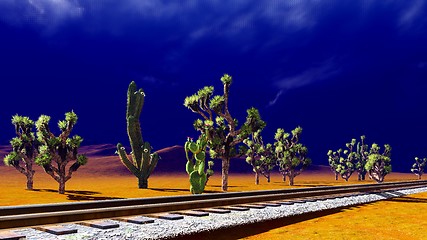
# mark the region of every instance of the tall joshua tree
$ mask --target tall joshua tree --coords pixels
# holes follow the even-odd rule
[[[331,150],[329,150],[327,154],[328,156],[328,162],[332,172],[334,173],[335,179],[335,180],[339,180],[338,179],[340,173],[338,170],[338,166],[340,163],[342,149],[340,149],[335,152]]]
[[[419,177],[418,178],[418,179],[422,179],[421,178],[424,172],[425,167],[427,163],[427,158],[419,159],[421,158],[415,157],[415,162],[412,166],[411,171],[412,172]]]
[[[232,77],[226,74],[221,79],[223,86],[223,96],[218,95],[211,98],[214,90],[214,86],[207,86],[200,90],[195,94],[185,98],[184,105],[193,112],[200,114],[204,120],[198,119],[193,124],[196,130],[203,134],[207,130],[208,146],[211,159],[222,159],[222,191],[228,191],[228,175],[230,163],[230,159],[244,154],[244,146],[240,146],[237,150],[238,145],[252,133],[265,126],[265,122],[261,120],[257,109],[251,108],[247,110],[246,122],[238,129],[238,121],[231,116],[228,105],[230,88],[232,81]]]
[[[138,188],[148,188],[148,179],[157,164],[159,157],[157,153],[151,153],[152,148],[149,142],[144,142],[143,139],[139,120],[143,105],[144,104],[145,94],[142,88],[138,89],[136,84],[133,80],[128,87],[127,100],[127,110],[126,114],[127,126],[127,131],[132,151],[131,154],[131,161],[128,157],[124,147],[121,143],[117,144],[118,153],[121,161],[128,169],[131,172],[138,178]]]
[[[389,173],[390,173],[392,169],[391,164],[391,148],[389,144],[384,145],[385,148],[382,154],[380,154],[380,148],[377,144],[373,143],[371,147],[367,162],[365,166],[365,168],[367,171],[370,178],[375,180],[378,184],[384,181],[384,177]]]
[[[255,174],[255,184],[258,185],[259,183],[259,176],[262,175],[267,178],[267,182],[270,182],[270,174],[276,164],[276,160],[275,155],[273,151],[272,145],[268,143],[268,144],[264,145],[261,135],[260,136],[261,129],[256,132],[251,134],[251,139],[245,139],[243,142],[248,148],[246,152],[246,162],[252,166]]]
[[[275,137],[276,142],[274,143],[276,155],[280,173],[283,175],[283,180],[285,181],[287,175],[290,181],[289,185],[292,186],[294,185],[294,178],[300,174],[307,167],[311,164],[311,159],[306,157],[308,151],[306,147],[300,143],[299,144],[299,139],[302,132],[302,128],[297,126],[292,132],[292,136],[290,139],[290,134],[285,132],[283,129],[279,128],[276,133],[274,139]]]
[[[358,160],[358,157],[357,152],[353,151],[356,144],[356,139],[352,139],[352,141],[351,142],[346,144],[347,150],[346,148],[343,152],[341,148],[336,152],[332,152],[331,150],[328,152],[330,164],[334,165],[334,170],[341,175],[341,176],[345,181],[349,181],[348,180],[352,174],[356,169],[356,164]],[[343,155],[340,155],[342,151]],[[337,174],[336,176],[336,181],[337,179]]]
[[[42,166],[45,172],[50,175],[53,179],[59,183],[59,188],[58,192],[61,194],[65,194],[65,184],[71,177],[73,172],[77,171],[79,167],[87,163],[87,156],[78,153],[78,150],[83,139],[79,135],[70,136],[71,132],[77,121],[78,117],[73,111],[65,113],[65,120],[59,121],[58,126],[61,131],[60,135],[57,138],[50,130],[49,125],[50,117],[42,114],[36,122],[37,134],[38,141],[40,142],[39,153],[35,160],[36,164]],[[69,162],[73,162],[73,164],[66,171],[66,167]]]
[[[357,151],[356,149],[357,154],[357,158],[356,169],[358,173],[358,180],[365,180],[366,171],[365,166],[368,159],[369,152],[368,151],[369,146],[364,142],[365,140],[365,136],[363,135],[359,138],[361,138],[361,141],[357,143]]]
[[[16,115],[12,116],[12,123],[15,127],[15,132],[17,136],[13,138],[10,142],[12,146],[12,150],[9,154],[4,157],[4,163],[9,166],[13,166],[15,168],[21,173],[25,175],[27,179],[27,189],[32,191],[33,187],[33,177],[35,173],[33,166],[34,160],[38,153],[38,143],[34,133],[32,130],[34,126],[34,121],[33,121],[27,117]]]

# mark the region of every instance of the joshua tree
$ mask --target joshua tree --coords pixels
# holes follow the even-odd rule
[[[422,179],[421,178],[424,172],[424,169],[427,163],[427,158],[419,159],[421,158],[415,157],[415,162],[412,166],[411,171],[412,172],[419,177],[418,178],[418,179]]]
[[[283,180],[285,181],[287,175],[290,181],[289,185],[292,186],[294,185],[294,178],[302,172],[305,168],[311,164],[311,160],[306,157],[308,151],[306,147],[300,143],[299,144],[299,139],[302,132],[302,128],[297,126],[292,132],[292,136],[290,139],[290,134],[285,132],[283,129],[279,128],[276,133],[274,139],[275,137],[276,142],[274,143],[277,160],[277,164],[280,172],[283,176]]]
[[[365,166],[368,159],[368,154],[369,156],[368,150],[369,146],[368,145],[364,143],[365,137],[363,134],[360,138],[361,138],[361,141],[357,143],[357,159],[356,168],[358,172],[358,180],[365,180],[366,171]]]
[[[237,151],[238,144],[248,137],[252,133],[265,126],[265,123],[260,118],[258,110],[253,108],[247,110],[247,114],[246,122],[242,125],[240,129],[237,129],[238,121],[231,116],[228,106],[230,88],[232,81],[232,77],[226,74],[221,79],[223,86],[223,96],[218,95],[211,98],[214,88],[213,86],[207,86],[200,90],[195,94],[185,98],[184,105],[193,112],[200,114],[204,120],[198,119],[193,124],[196,130],[202,133],[206,133],[208,140],[207,146],[209,149],[210,158],[215,159],[222,159],[222,190],[227,192],[228,186],[228,175],[230,163],[230,159],[244,154],[244,146],[240,146]]]
[[[34,122],[27,117],[20,116],[15,114],[12,118],[12,123],[15,127],[15,132],[17,136],[13,138],[10,142],[12,146],[12,152],[5,156],[4,161],[6,165],[15,167],[18,171],[26,176],[27,180],[27,189],[32,191],[33,187],[33,177],[35,173],[33,169],[33,164],[36,157],[38,153],[38,143],[32,130],[34,126]]]
[[[70,137],[71,132],[78,119],[77,115],[73,111],[65,113],[65,120],[57,122],[62,133],[57,137],[50,131],[49,125],[50,117],[45,115],[41,115],[35,124],[37,129],[37,138],[41,145],[39,147],[39,154],[35,160],[36,164],[42,166],[45,172],[51,176],[55,180],[59,183],[59,193],[64,195],[65,189],[65,184],[71,177],[73,172],[77,171],[79,167],[87,163],[87,157],[84,155],[78,154],[78,149],[83,139],[77,135]],[[70,161],[74,161],[67,171],[66,166]]]
[[[246,162],[252,166],[255,174],[255,184],[258,185],[259,183],[259,178],[260,174],[267,178],[267,182],[270,182],[270,174],[276,163],[275,155],[272,148],[271,144],[264,145],[262,138],[260,135],[261,129],[251,134],[252,140],[248,139],[244,139],[243,143],[247,145],[248,148],[246,152]]]
[[[331,170],[334,174],[335,178],[335,180],[338,180],[338,177],[340,172],[337,170],[340,163],[342,149],[340,149],[335,152],[334,152],[331,150],[328,151],[327,156],[328,154],[328,159],[329,165],[331,169]]]
[[[367,171],[370,178],[375,180],[378,184],[384,181],[384,177],[389,173],[390,173],[392,169],[391,164],[391,149],[390,145],[387,144],[383,147],[385,147],[384,151],[381,155],[380,152],[379,154],[380,148],[376,143],[372,144],[367,163],[366,162],[365,168]]]
[[[352,139],[352,141],[351,142],[346,144],[347,149],[343,151],[340,149],[336,152],[332,152],[331,150],[328,152],[330,164],[334,165],[335,169],[336,172],[339,173],[344,180],[347,181],[355,170],[356,165],[358,157],[357,153],[353,151],[354,147],[356,144],[356,139]],[[345,156],[345,157],[341,156],[341,151]],[[336,179],[337,181],[337,177],[336,175]]]
[[[126,114],[127,126],[127,131],[132,151],[131,154],[132,159],[130,161],[125,150],[125,149],[121,143],[116,144],[118,152],[121,161],[138,179],[138,188],[148,188],[148,179],[157,164],[159,157],[157,153],[151,153],[152,149],[151,145],[147,142],[143,141],[141,129],[139,121],[140,116],[144,102],[145,94],[141,87],[138,91],[136,83],[133,80],[128,87],[127,100],[127,110]]]
[[[207,139],[205,134],[202,134],[196,142],[193,142],[191,138],[188,138],[184,148],[185,150],[187,161],[186,166],[186,170],[189,175],[190,187],[190,192],[193,194],[201,194],[204,190],[207,183],[209,179],[209,177],[213,175],[213,171],[212,168],[214,164],[213,161],[208,161],[208,168],[205,173],[205,165],[206,151]],[[189,157],[189,152],[191,152],[193,156]]]

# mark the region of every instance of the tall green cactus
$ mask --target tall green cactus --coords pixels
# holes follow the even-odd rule
[[[128,87],[127,100],[127,111],[126,115],[127,123],[127,131],[132,151],[131,154],[132,159],[130,160],[122,144],[118,142],[117,147],[118,152],[121,161],[128,169],[131,172],[138,178],[138,188],[148,188],[148,179],[157,164],[159,158],[160,158],[156,152],[151,154],[152,147],[149,143],[143,141],[141,129],[139,121],[140,116],[144,102],[145,94],[142,88],[138,90],[135,82],[133,80]]]
[[[209,177],[213,175],[213,171],[212,168],[214,164],[213,161],[208,161],[208,168],[206,172],[205,171],[206,148],[207,144],[207,138],[203,133],[196,142],[193,142],[191,138],[188,138],[184,148],[185,150],[187,160],[186,167],[186,171],[189,175],[190,187],[190,192],[193,194],[202,194],[208,181]],[[193,156],[189,157],[189,152],[191,152]]]

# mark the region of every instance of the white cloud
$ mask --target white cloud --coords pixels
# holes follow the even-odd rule
[[[51,29],[56,27],[65,20],[80,17],[83,13],[84,10],[77,1],[73,0],[37,0],[15,1],[6,0],[0,3],[0,15],[3,15],[2,20],[7,22],[12,25],[35,24],[43,26]]]
[[[302,72],[293,76],[287,77],[282,78],[273,84],[280,89],[274,100],[269,102],[268,106],[271,106],[275,104],[280,96],[286,91],[293,89],[298,88],[312,84],[312,83],[324,80],[340,72],[340,69],[336,65],[334,58],[330,58],[321,63],[320,66],[314,67],[309,68]]]
[[[416,1],[411,1],[412,3],[406,8],[401,11],[400,17],[398,23],[399,27],[408,28],[406,27],[411,27],[413,23],[417,22],[418,18],[419,17],[423,15],[424,11],[424,0],[414,0]]]

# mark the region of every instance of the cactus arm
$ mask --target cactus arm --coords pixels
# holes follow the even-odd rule
[[[137,90],[136,84],[133,80],[128,87],[127,100],[127,107],[126,118],[130,117],[131,116],[135,116],[135,102],[136,100],[134,96],[135,96],[135,93]]]
[[[157,164],[159,159],[160,159],[160,156],[156,153],[154,153],[150,155],[150,158],[151,160],[147,176],[147,178],[150,176]]]
[[[134,175],[138,177],[140,175],[140,171],[134,166],[128,158],[124,148],[123,148],[122,144],[118,143],[117,146],[118,153],[120,157],[121,162],[123,163],[125,167],[127,167],[129,171],[131,171]]]
[[[200,175],[204,174],[205,166],[205,162],[203,161],[202,160],[198,166],[198,171],[199,175]]]
[[[132,153],[133,161],[138,169],[141,169],[141,165],[143,141],[139,121],[139,119],[133,116],[131,116],[127,119],[128,123],[128,133],[132,150]]]
[[[186,171],[189,175],[193,170],[194,172],[194,165],[191,160],[188,160],[186,164]]]

